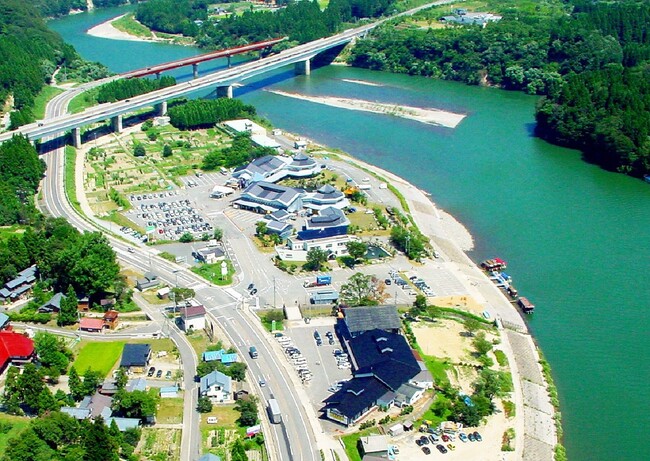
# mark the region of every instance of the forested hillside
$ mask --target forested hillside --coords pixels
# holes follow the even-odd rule
[[[11,116],[12,127],[16,127],[34,120],[31,110],[35,97],[46,83],[50,82],[53,74],[59,66],[65,65],[67,78],[79,81],[86,81],[105,76],[109,73],[105,67],[95,63],[89,63],[79,58],[74,48],[64,43],[59,35],[48,30],[42,18],[33,6],[20,0],[0,0],[0,103],[10,108],[12,103],[15,110]]]
[[[247,11],[240,15],[231,15],[224,18],[208,20],[206,0],[150,0],[139,5],[136,14],[136,20],[155,30],[171,33],[181,33],[195,38],[200,47],[223,48],[262,40],[279,36],[288,36],[291,42],[302,43],[323,37],[339,31],[344,23],[360,18],[379,17],[393,4],[393,0],[331,0],[325,10],[321,11],[317,1],[290,2],[286,8],[274,11]]]
[[[461,81],[470,84],[485,84],[547,96],[539,105],[537,117],[539,135],[552,142],[583,149],[586,158],[606,168],[634,175],[650,173],[650,124],[648,96],[648,67],[650,60],[650,3],[642,0],[622,0],[617,2],[584,0],[551,1],[532,7],[529,0],[517,0],[507,3],[490,1],[478,11],[501,14],[502,20],[484,25],[441,25],[439,18],[450,13],[448,7],[424,11],[412,19],[401,19],[378,29],[368,39],[360,40],[352,50],[348,62],[358,67]]]
[[[30,2],[40,13],[43,17],[55,17],[67,15],[72,11],[87,11],[87,0],[35,0]],[[138,0],[93,0],[93,4],[96,8],[117,6],[129,3],[134,3]]]

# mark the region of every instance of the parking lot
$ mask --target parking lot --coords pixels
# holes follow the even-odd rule
[[[126,213],[130,219],[148,229],[155,228],[156,238],[168,240],[177,240],[185,233],[190,233],[196,238],[200,238],[203,234],[212,232],[213,227],[206,219],[192,204],[188,198],[178,197],[179,191],[167,191],[158,193],[134,195],[129,198],[134,207]]]

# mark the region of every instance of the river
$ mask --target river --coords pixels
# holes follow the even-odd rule
[[[292,77],[292,71],[279,72],[234,92],[280,128],[301,134],[398,174],[431,194],[434,201],[466,225],[475,238],[476,249],[469,255],[476,261],[496,255],[506,259],[518,290],[537,305],[536,313],[528,318],[531,331],[551,364],[560,395],[567,452],[571,461],[650,459],[650,445],[644,435],[650,423],[649,367],[644,361],[650,354],[648,302],[650,298],[650,245],[647,241],[650,227],[650,184],[603,170],[582,161],[578,152],[552,146],[532,136],[536,98],[517,93],[338,66],[316,68],[310,77]],[[116,9],[75,15],[48,23],[87,59],[99,61],[118,72],[200,53],[194,48],[169,45],[108,40],[87,36],[83,31],[124,11]],[[273,94],[263,90],[271,89],[317,96],[336,96],[447,110],[468,114],[456,129],[441,128],[387,115],[351,111]],[[188,78],[191,68],[178,73],[177,78]],[[376,86],[358,84],[349,80],[373,82]]]

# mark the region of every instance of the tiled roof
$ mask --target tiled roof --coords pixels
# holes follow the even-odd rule
[[[230,377],[216,370],[201,378],[200,382],[200,386],[201,392],[205,392],[212,386],[216,384],[221,386],[225,392],[230,393],[232,388],[232,381]]]
[[[142,366],[146,366],[149,357],[151,352],[151,344],[126,344],[124,347],[120,364],[121,367]]]
[[[194,306],[184,307],[179,309],[180,315],[182,319],[187,319],[205,316],[206,312],[205,308],[202,304],[198,306]]]
[[[344,310],[345,322],[350,332],[358,332],[371,330],[376,328],[383,330],[392,330],[401,328],[401,322],[397,310],[394,306],[372,306],[368,307],[349,307]]]
[[[104,323],[103,319],[85,317],[80,320],[79,325],[79,329],[88,329],[99,330],[103,329]]]

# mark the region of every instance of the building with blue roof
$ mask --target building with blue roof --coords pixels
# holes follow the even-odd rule
[[[1,313],[0,314],[0,330],[5,328],[8,324],[9,322],[9,318],[7,314]]]
[[[137,429],[140,425],[140,419],[136,418],[111,417],[105,419],[105,423],[109,428],[114,421],[120,432],[124,432],[130,429]]]
[[[221,355],[225,352],[222,348],[221,350],[215,351],[207,351],[203,353],[203,361],[209,362],[210,361],[214,361],[221,360]]]
[[[301,231],[298,232],[298,238],[302,240],[309,240],[325,238],[347,234],[348,229],[350,222],[346,215],[339,209],[332,207],[328,207],[321,210],[317,216],[313,216],[307,219]]]
[[[168,386],[166,387],[161,387],[159,393],[160,397],[163,398],[174,398],[178,397],[178,387],[176,386]]]
[[[200,457],[198,461],[221,461],[221,459],[219,456],[209,453]]]

